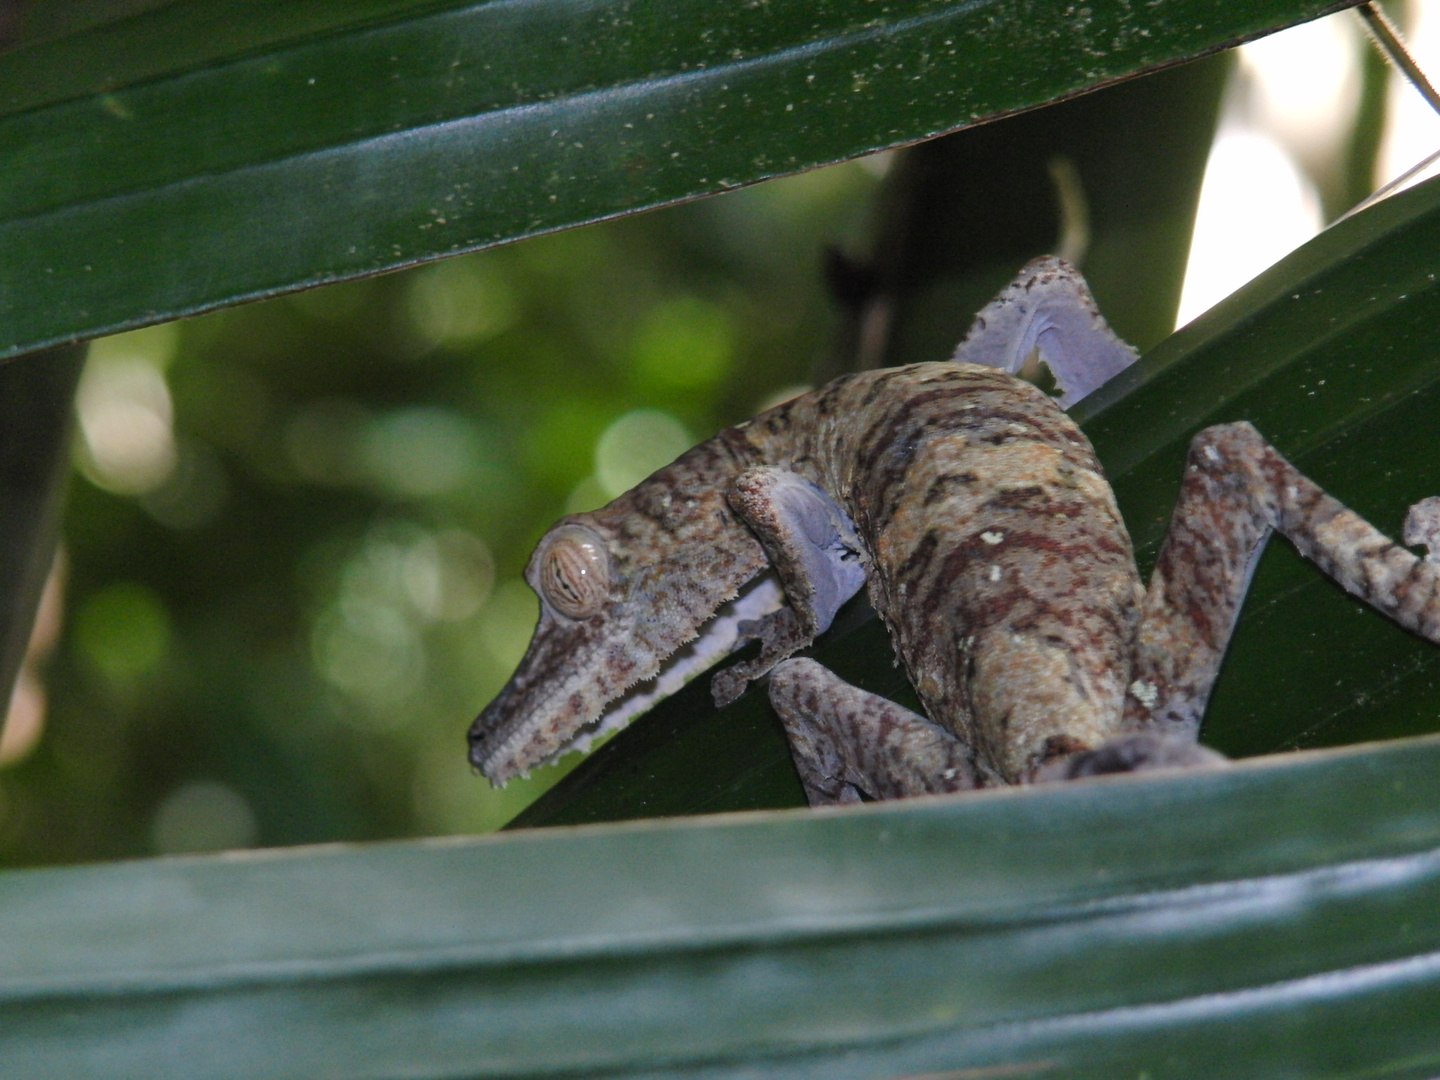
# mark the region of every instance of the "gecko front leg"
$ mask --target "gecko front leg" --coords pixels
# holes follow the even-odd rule
[[[761,466],[739,473],[726,493],[729,504],[756,535],[785,591],[787,604],[761,619],[740,624],[737,647],[752,639],[761,642],[761,655],[719,672],[712,681],[712,693],[718,707],[737,699],[749,684],[829,628],[838,609],[865,585],[865,574],[854,526],[842,508],[815,484],[787,468]]]
[[[755,532],[786,593],[787,606],[741,628],[741,637],[761,640],[761,656],[718,673],[711,686],[719,704],[738,696],[749,681],[771,670],[769,699],[784,724],[795,763],[811,806],[860,801],[860,793],[879,800],[977,787],[973,749],[932,721],[883,698],[851,686],[813,660],[785,660],[828,628],[840,606],[866,583],[854,524],[842,508],[818,486],[788,469],[761,466],[739,474],[727,494],[730,504]]]
[[[974,750],[941,726],[885,698],[856,688],[811,659],[792,659],[779,664],[771,674],[769,699],[782,721],[808,801],[813,806],[860,801],[860,793],[876,800],[968,790],[979,786]]]
[[[1300,473],[1246,422],[1215,426],[1199,433],[1191,445],[1182,490],[1143,605],[1126,705],[1125,727],[1133,732],[1162,732],[1194,739],[1257,559],[1272,530],[1285,535],[1302,554],[1336,582],[1407,629],[1440,644],[1440,565],[1406,551]],[[1434,503],[1428,499],[1413,510],[1405,532],[1407,541],[1428,544],[1436,535]]]

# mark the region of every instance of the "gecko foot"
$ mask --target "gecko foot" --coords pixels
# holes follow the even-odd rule
[[[812,659],[791,659],[777,666],[771,677],[769,699],[785,727],[796,766],[811,806],[858,801],[862,795],[882,799],[967,790],[980,786],[972,748],[932,721],[884,698],[850,685]]]
[[[752,641],[760,641],[761,650],[758,656],[723,669],[714,676],[711,683],[712,696],[717,707],[722,708],[739,698],[748,688],[750,683],[768,674],[775,665],[812,641],[813,635],[805,630],[793,608],[786,605],[758,619],[741,622],[737,628],[736,649]]]
[[[1405,544],[1413,546],[1424,546],[1427,550],[1426,561],[1432,563],[1440,562],[1440,497],[1429,497],[1411,506],[1404,523],[1402,536]]]
[[[1228,759],[1216,752],[1200,745],[1187,736],[1152,732],[1141,732],[1108,740],[1095,749],[1080,751],[1046,761],[1033,774],[1032,783],[1048,783],[1109,774],[1180,768],[1213,767],[1227,763]]]

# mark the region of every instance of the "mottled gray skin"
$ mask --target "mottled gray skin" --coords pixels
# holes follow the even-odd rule
[[[1256,562],[1272,530],[1285,535],[1303,556],[1347,590],[1421,637],[1440,643],[1440,566],[1399,546],[1295,469],[1246,422],[1211,427],[1196,435],[1189,452],[1181,491],[1143,606],[1126,709],[1127,728],[1156,730],[1194,739]],[[1426,499],[1412,508],[1406,526],[1406,542],[1428,545],[1435,534],[1435,499]]]
[[[606,705],[636,683],[655,677],[663,661],[695,637],[702,623],[768,565],[758,540],[726,502],[728,481],[761,459],[742,429],[731,428],[700,445],[602,509],[564,518],[537,547],[524,576],[541,598],[541,615],[532,643],[514,677],[475,722],[470,732],[471,760],[496,785],[552,758],[601,715]],[[569,618],[555,608],[538,579],[548,537],[569,524],[591,527],[608,548],[612,568],[610,597],[602,610],[587,618]]]
[[[1343,586],[1418,634],[1440,642],[1440,565],[1401,549],[1298,473],[1246,423],[1220,425],[1195,437],[1172,524],[1148,590],[1141,587],[1128,535],[1090,443],[1052,399],[1001,369],[951,361],[849,375],[718,434],[601,510],[564,519],[541,541],[526,574],[543,602],[539,627],[518,672],[470,729],[471,761],[497,784],[555,756],[596,724],[617,696],[656,673],[741,586],[769,568],[779,577],[787,603],[740,631],[762,643],[759,657],[720,671],[711,686],[722,705],[772,669],[770,697],[784,723],[807,795],[816,804],[1216,763],[1220,758],[1196,744],[1199,723],[1259,551],[1275,529]],[[1037,347],[1069,394],[1093,387],[1134,358],[1105,325],[1077,274],[1056,259],[1033,262],[980,316],[960,352],[1015,368]],[[811,660],[786,660],[827,627],[836,607],[861,583],[855,562],[929,718],[850,686]],[[1413,512],[1406,540],[1425,543],[1440,532],[1440,510],[1429,500]]]
[[[726,493],[746,471],[765,464],[799,475],[829,494],[855,522],[872,602],[885,621],[927,711],[968,742],[1004,777],[1014,779],[1052,736],[1065,735],[1094,746],[1117,730],[1141,592],[1128,536],[1088,440],[1047,395],[1003,372],[971,364],[931,363],[846,376],[703,443],[602,510],[565,518],[561,525],[586,525],[604,539],[613,559],[612,596],[604,611],[584,620],[568,619],[551,609],[535,577],[543,543],[526,576],[542,597],[541,624],[520,670],[472,729],[472,757],[497,783],[549,757],[628,685],[650,677],[740,585],[770,565],[754,534],[727,503]],[[814,638],[810,627],[788,634],[746,671],[747,683]]]
[[[974,748],[983,771],[1014,781],[1055,735],[1093,746],[1117,733],[1142,592],[1128,535],[1090,443],[1053,401],[1034,387],[992,368],[955,363],[918,365],[855,375],[755,419],[749,437],[773,458],[790,444],[788,464],[833,494],[851,515],[861,540],[872,601],[929,716]]]
[[[1197,745],[1198,729],[1256,561],[1271,532],[1279,531],[1328,576],[1408,629],[1440,643],[1440,565],[1433,560],[1440,531],[1440,500],[1425,499],[1406,518],[1405,540],[1431,549],[1424,560],[1397,545],[1298,472],[1246,422],[1206,428],[1192,442],[1177,506],[1148,589],[1141,596],[1112,500],[1086,485],[1084,494],[1065,492],[1059,468],[1033,470],[1034,483],[991,482],[986,510],[1015,502],[1019,526],[995,547],[1015,542],[1014,566],[1025,578],[1017,589],[984,591],[963,551],[973,517],[959,531],[960,545],[942,557],[939,537],[910,545],[913,560],[933,546],[938,556],[924,558],[935,586],[906,594],[950,597],[949,619],[926,622],[924,605],[906,606],[891,627],[930,716],[960,738],[952,740],[932,722],[846,684],[811,660],[791,660],[775,667],[770,694],[787,728],[808,797],[816,804],[957,790],[1003,782],[1047,782],[1111,773],[1217,764],[1219,757]],[[882,574],[892,595],[906,579],[904,569]],[[900,485],[900,499],[913,499],[923,488],[913,479]],[[954,464],[975,460],[969,452],[945,455]],[[967,568],[969,581],[950,577],[951,566]],[[1066,435],[1051,435],[1051,448],[1068,445]],[[955,648],[958,662],[942,663],[946,648]],[[1055,632],[1056,624],[1083,644]]]

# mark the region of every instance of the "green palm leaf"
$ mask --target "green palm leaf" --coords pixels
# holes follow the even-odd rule
[[[878,7],[866,0],[721,5],[695,0],[643,6],[619,0],[584,2],[316,4],[291,12],[241,0],[191,0],[21,47],[0,61],[0,281],[0,356],[440,256],[688,198],[927,137],[983,118],[1022,109],[1151,67],[1177,62],[1342,5],[1314,0],[1268,0],[1238,9],[1220,0],[1167,4],[1145,19],[1117,0],[1076,8],[1040,3],[906,1]]]
[[[815,813],[800,811],[441,841],[0,874],[0,1062],[24,1077],[891,1076],[1433,1076],[1439,1069],[1440,742],[1423,739],[1249,761],[1227,770]],[[239,3],[175,4],[33,44],[0,60],[0,138],[16,163],[0,188],[0,336],[8,352],[575,223],[907,140],[1214,47],[1327,5],[1097,4],[1087,9],[1018,3],[873,7],[856,4],[645,10],[606,4],[324,5],[243,31],[195,35],[208,17],[267,8]],[[1151,355],[1087,417],[1142,553],[1152,552],[1172,502],[1185,442],[1205,423],[1248,417],[1320,482],[1389,529],[1408,502],[1440,489],[1435,456],[1440,186],[1431,183],[1330,231]],[[1434,730],[1433,651],[1351,604],[1276,545],[1261,570],[1209,722],[1212,742],[1235,753]],[[697,684],[597,756],[538,821],[781,804],[795,793],[787,759],[756,695],[724,717],[696,710]],[[889,654],[858,618],[820,653],[845,675],[884,687]],[[433,212],[465,182],[458,214]],[[782,127],[790,103],[805,130]]]
[[[1433,1076],[1440,1060],[1434,1017],[1440,1005],[1440,861],[1440,743],[1322,752],[1176,777],[1136,778],[818,813],[798,811],[434,842],[8,873],[0,879],[0,1052],[15,1076],[210,1077],[699,1076],[1200,1076],[1204,1075]]]

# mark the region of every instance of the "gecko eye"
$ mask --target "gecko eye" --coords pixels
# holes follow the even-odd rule
[[[539,564],[539,588],[545,600],[561,614],[578,619],[596,614],[607,600],[610,584],[609,556],[604,544],[592,531],[582,526],[570,525],[556,530],[549,538]]]

